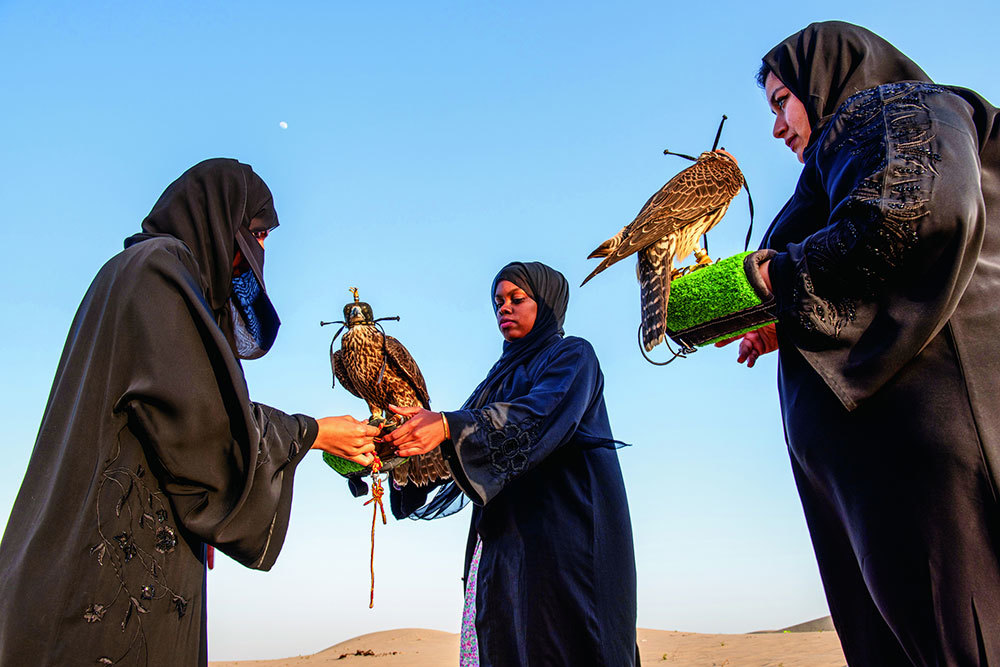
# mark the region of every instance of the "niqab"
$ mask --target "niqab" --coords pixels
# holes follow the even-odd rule
[[[165,190],[142,223],[143,232],[125,239],[126,248],[148,239],[163,236],[174,237],[184,242],[194,256],[199,268],[203,292],[207,303],[216,315],[220,326],[243,358],[257,358],[269,350],[275,340],[280,321],[266,293],[263,275],[264,251],[252,234],[278,227],[278,220],[269,188],[250,166],[232,159],[216,158],[204,161],[190,168]],[[250,299],[231,301],[234,291],[233,263],[238,246],[259,286],[249,285]],[[245,276],[241,284],[249,282]]]

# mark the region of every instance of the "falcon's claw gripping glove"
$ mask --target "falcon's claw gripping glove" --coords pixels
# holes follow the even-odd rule
[[[667,312],[667,335],[679,345],[689,350],[748,332],[777,320],[777,310],[774,296],[765,286],[758,267],[776,254],[774,250],[759,250],[739,254],[695,270],[672,281]]]

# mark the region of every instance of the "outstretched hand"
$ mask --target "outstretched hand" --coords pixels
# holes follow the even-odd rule
[[[746,363],[748,368],[752,368],[760,356],[774,351],[778,349],[778,343],[775,325],[772,323],[760,328],[749,332],[744,335],[716,342],[715,347],[723,347],[739,339],[740,341],[737,363]]]
[[[389,408],[396,414],[410,418],[390,433],[382,437],[384,442],[397,446],[397,455],[405,457],[424,454],[432,450],[446,439],[444,424],[441,414],[417,407],[401,407],[390,405]]]
[[[319,427],[317,437],[311,448],[322,450],[367,467],[373,463],[375,450],[374,439],[379,433],[379,428],[370,425],[365,421],[358,420],[348,415],[333,417],[328,417],[317,420]]]

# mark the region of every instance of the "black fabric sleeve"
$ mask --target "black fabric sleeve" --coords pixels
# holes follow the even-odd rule
[[[836,336],[842,328],[850,325],[859,301],[877,299],[888,285],[922,278],[928,270],[938,268],[943,255],[963,248],[975,235],[969,225],[984,208],[974,130],[957,118],[949,107],[962,103],[956,95],[936,95],[932,109],[925,95],[884,86],[861,95],[838,115],[816,161],[830,210],[828,223],[799,243],[790,244],[771,261],[769,273],[786,324],[823,336]],[[939,277],[960,287],[952,274]]]
[[[814,202],[826,197],[825,206],[785,206],[808,214],[828,210],[828,219],[815,222],[814,231],[800,241],[779,247],[768,268],[777,303],[782,335],[790,339],[850,410],[879,387],[936,335],[954,311],[974,269],[982,242],[985,217],[976,131],[964,100],[928,84],[889,84],[857,95],[839,112],[824,135],[813,165],[807,163],[803,178],[812,169],[815,186],[809,196]],[[809,221],[780,220],[774,225],[807,226]]]
[[[485,504],[499,493],[507,483],[535,467],[550,454],[571,438],[589,408],[601,384],[599,365],[591,345],[582,339],[566,340],[539,372],[527,394],[509,401],[492,403],[480,408],[445,413],[451,433],[451,439],[443,450],[457,484],[476,504]]]
[[[302,415],[291,415],[250,401],[241,367],[220,330],[215,324],[189,274],[178,271],[166,255],[157,259],[159,271],[144,273],[152,277],[135,286],[135,296],[122,311],[137,346],[131,384],[117,403],[127,415],[130,429],[147,450],[147,456],[185,529],[248,567],[266,570],[273,565],[287,530],[294,470],[317,436],[317,421]]]

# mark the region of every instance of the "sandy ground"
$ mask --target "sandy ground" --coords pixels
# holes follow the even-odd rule
[[[846,663],[836,633],[830,630],[811,630],[816,625],[802,624],[806,631],[741,634],[703,634],[645,629],[638,629],[638,639],[643,666],[686,667],[843,667]],[[209,667],[310,667],[322,665],[337,665],[343,667],[439,667],[457,664],[458,638],[456,634],[424,629],[401,629],[367,634],[338,644],[316,654],[264,661],[211,662]]]

